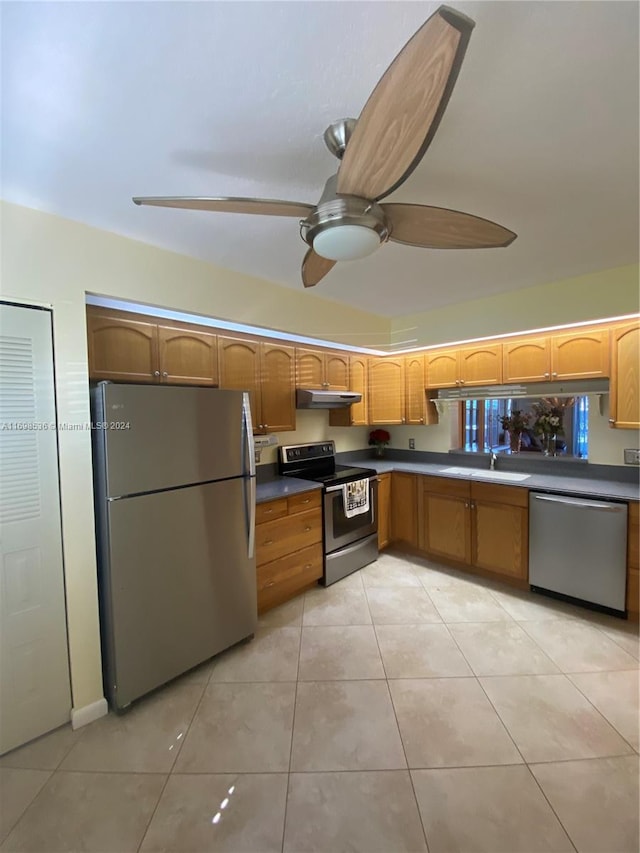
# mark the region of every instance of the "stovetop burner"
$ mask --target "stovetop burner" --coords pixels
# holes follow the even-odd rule
[[[335,464],[335,446],[333,441],[317,444],[289,446],[280,448],[279,471],[281,475],[292,476],[321,483],[327,488],[334,485],[340,485],[360,479],[375,477],[378,473],[372,469]]]

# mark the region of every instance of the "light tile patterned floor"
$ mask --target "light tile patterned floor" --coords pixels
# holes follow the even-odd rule
[[[634,625],[397,554],[384,554],[377,563],[326,590],[320,587],[262,617],[255,641],[234,648],[136,704],[127,716],[110,716],[74,733],[67,726],[0,759],[0,851],[53,853],[58,851],[284,853],[303,851],[365,853],[535,853],[543,851],[590,853],[638,853],[638,636]]]

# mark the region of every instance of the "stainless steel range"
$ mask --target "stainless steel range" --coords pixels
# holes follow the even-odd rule
[[[325,563],[323,581],[325,587],[378,559],[377,532],[377,474],[375,470],[336,464],[334,441],[327,441],[319,443],[280,447],[279,474],[323,483],[323,502]]]

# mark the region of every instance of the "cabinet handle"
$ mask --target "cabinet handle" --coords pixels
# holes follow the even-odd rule
[[[469,503],[467,502],[465,502],[464,505],[465,508],[469,508]]]
[[[545,378],[549,378],[550,375],[549,372],[545,372],[544,375]]]
[[[473,502],[471,502],[471,506],[470,504],[472,510],[476,508],[476,504]]]
[[[268,424],[265,423],[264,425],[264,429],[268,429]]]
[[[306,499],[301,502],[304,504],[306,504],[310,502],[310,499]]]
[[[273,512],[273,509],[271,508],[265,510],[265,514],[269,514]]]
[[[155,377],[159,377],[160,376],[160,372],[161,371],[157,370],[153,372]]]
[[[169,372],[165,371],[162,373],[163,377],[167,378],[168,377],[168,373]]]
[[[401,421],[404,425],[405,421],[405,418],[403,417],[402,416]]]
[[[312,526],[305,526],[305,530],[306,532],[310,532],[312,528],[310,527]]]
[[[305,565],[304,569],[307,570],[311,568],[312,566],[312,564],[308,564],[306,565]]]
[[[272,544],[274,540],[267,540],[262,544],[266,546]]]
[[[275,585],[275,581],[270,581],[266,583],[263,588],[266,589],[274,586]]]
[[[465,384],[465,380],[460,380],[460,385],[464,385]]]
[[[557,377],[558,373],[557,375],[557,372],[553,372],[552,375],[553,377]]]
[[[608,422],[610,423],[608,424],[615,424],[615,419],[609,418]]]
[[[424,423],[424,418],[421,417],[420,419],[420,423]]]

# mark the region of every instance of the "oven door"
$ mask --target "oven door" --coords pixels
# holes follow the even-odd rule
[[[377,532],[377,493],[378,483],[376,478],[370,478],[369,483],[369,511],[347,519],[344,509],[342,485],[329,487],[325,492],[324,499],[325,551],[328,555],[336,550]]]

